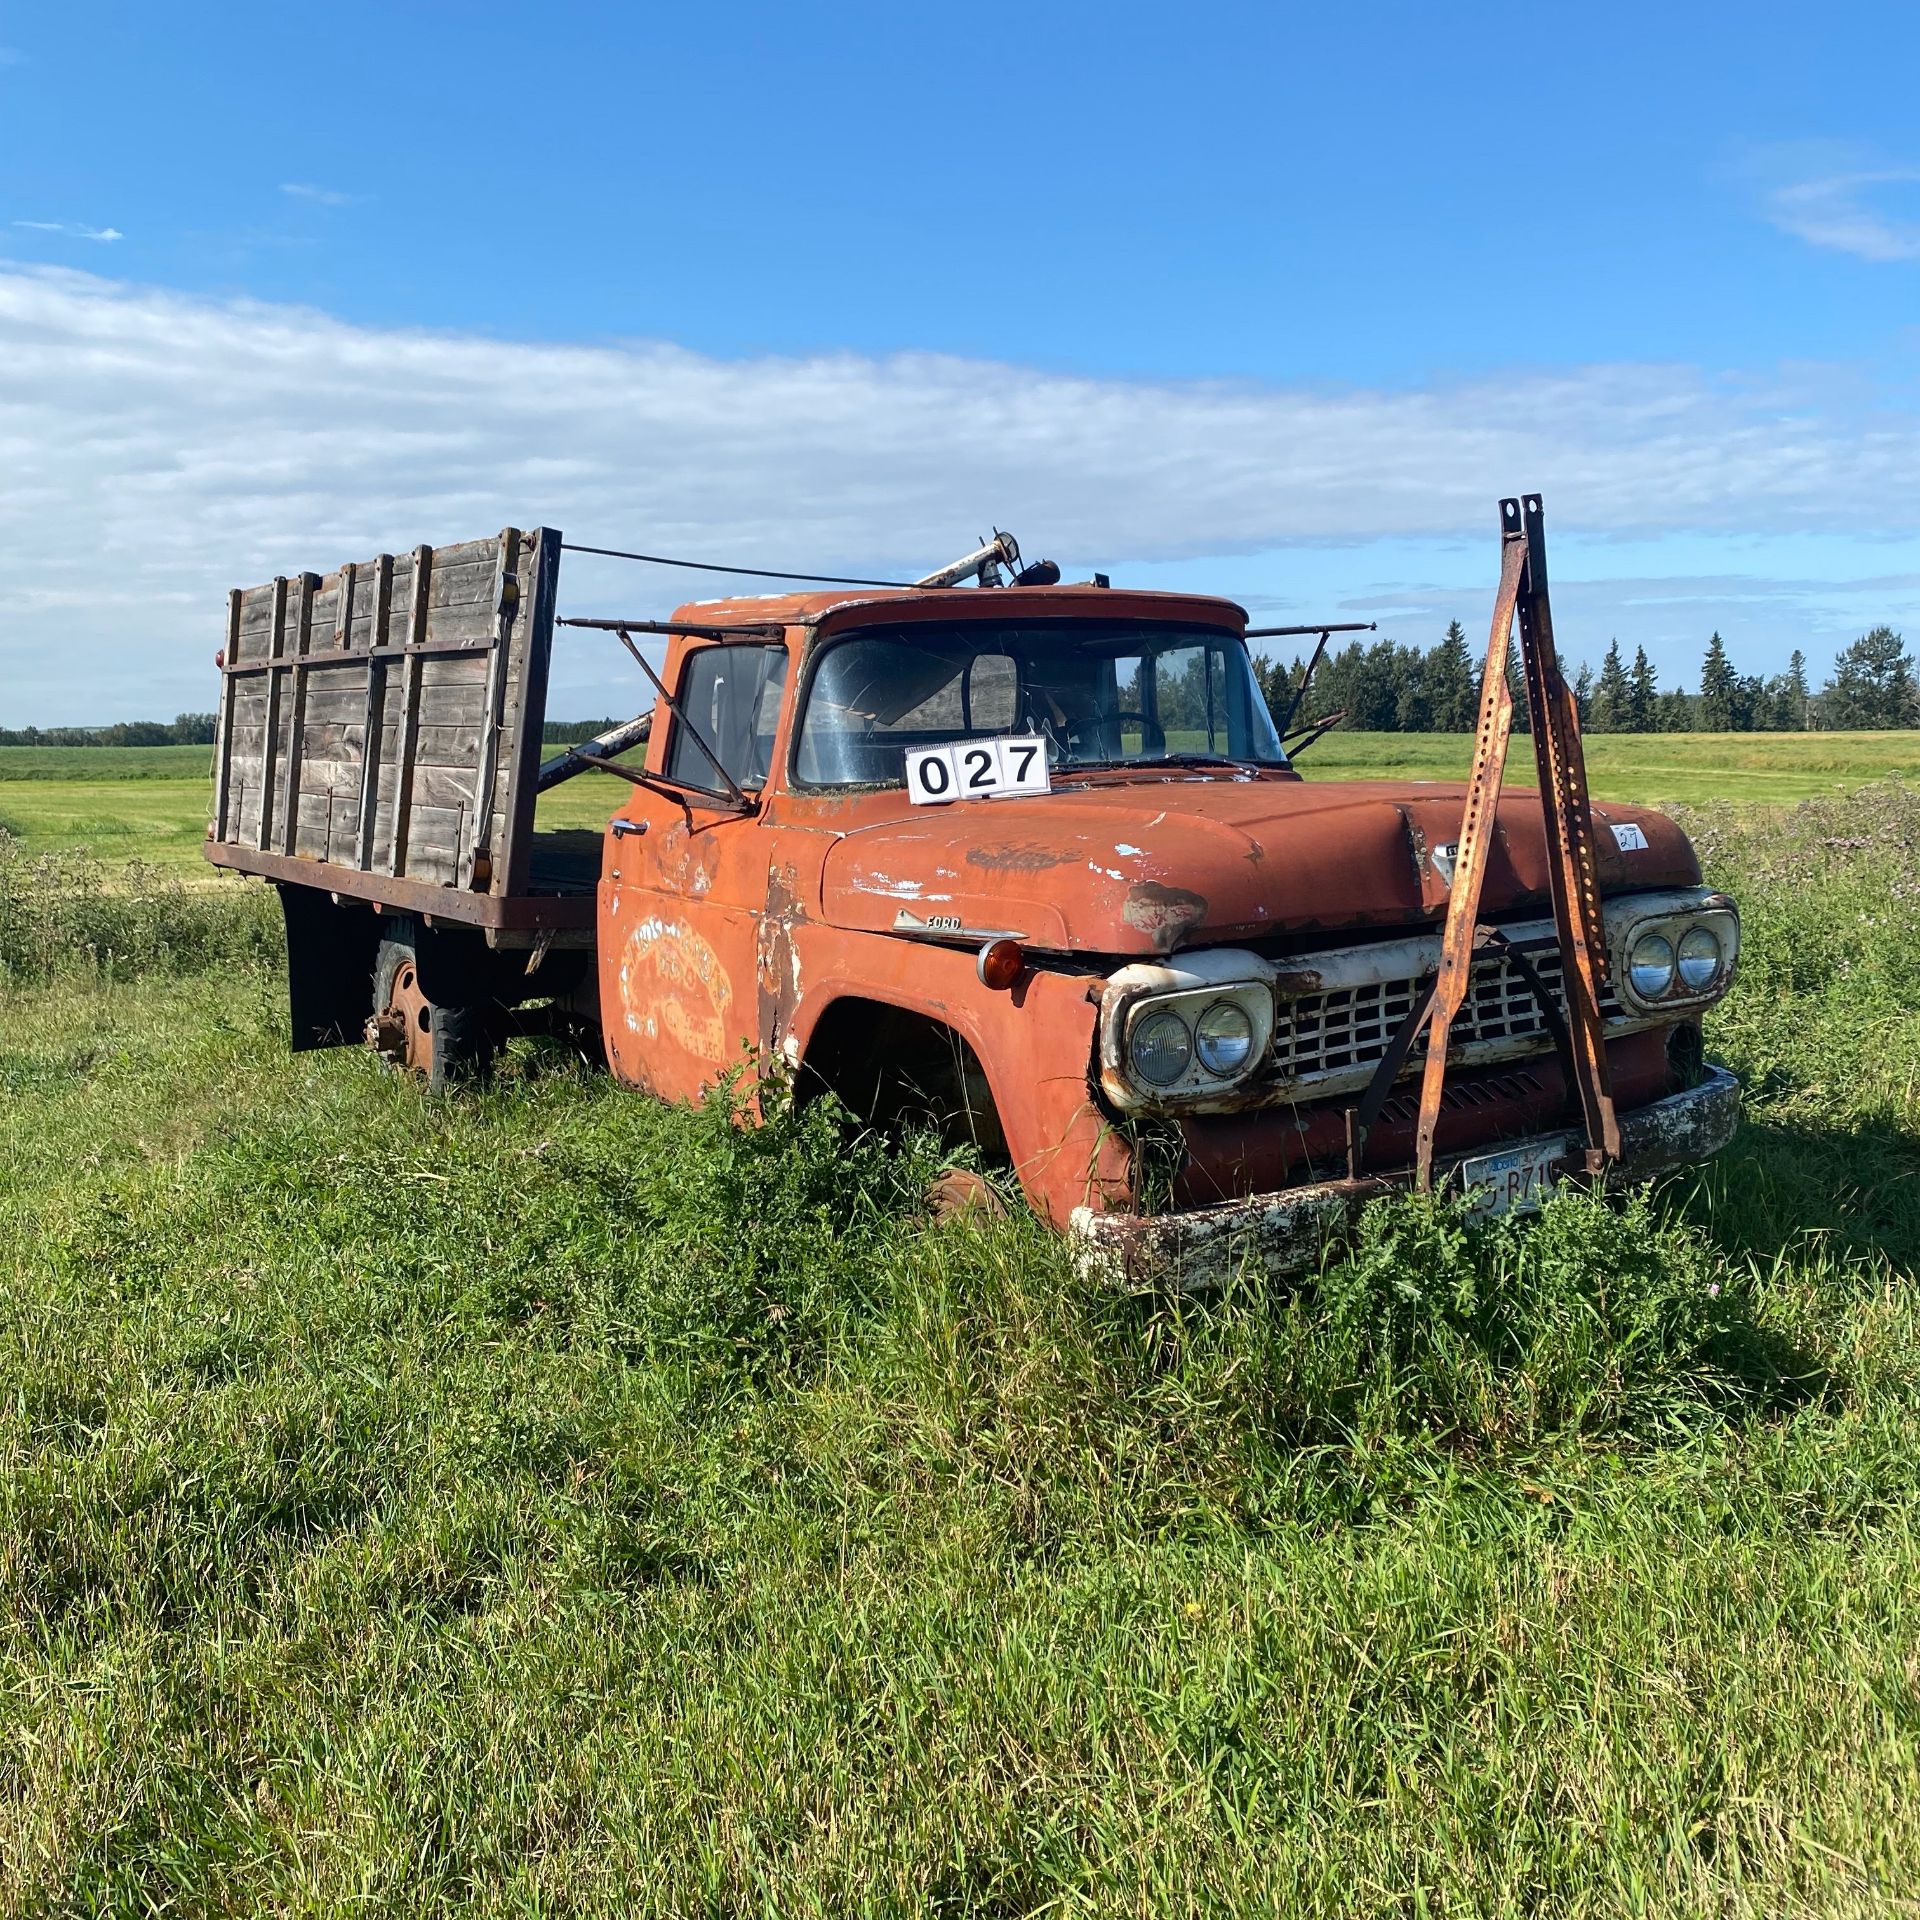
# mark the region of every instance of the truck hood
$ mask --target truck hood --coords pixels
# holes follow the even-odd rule
[[[1161,955],[1179,948],[1431,922],[1445,913],[1450,863],[1445,852],[1458,838],[1466,788],[1460,784],[1179,778],[1116,782],[1022,800],[972,801],[902,810],[903,817],[850,831],[830,850],[822,874],[821,916],[841,928],[965,937],[1009,932],[1044,950],[1123,956]],[[1607,801],[1594,804],[1599,878],[1603,893],[1699,884],[1698,861],[1680,828],[1651,810]],[[1538,793],[1521,788],[1503,793],[1483,897],[1488,916],[1536,907],[1548,900],[1548,853]]]

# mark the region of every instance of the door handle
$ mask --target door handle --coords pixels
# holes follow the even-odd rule
[[[615,818],[610,825],[610,832],[615,838],[639,835],[643,835],[648,831],[649,823],[645,821],[634,822],[624,818]]]

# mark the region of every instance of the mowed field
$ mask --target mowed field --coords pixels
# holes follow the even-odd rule
[[[1847,791],[1881,777],[1920,779],[1920,731],[1806,734],[1735,734],[1591,735],[1585,743],[1589,782],[1595,797],[1657,804],[1671,802],[1697,807],[1721,804],[1778,806]],[[1301,755],[1300,769],[1306,777],[1464,780],[1471,766],[1473,742],[1469,735],[1345,733],[1335,729]],[[1533,763],[1530,739],[1516,733],[1509,752],[1509,779],[1532,785]]]
[[[1360,1246],[1301,1284],[1246,1283],[1211,1301],[1118,1297],[1077,1280],[1059,1244],[1026,1219],[941,1227],[923,1207],[932,1149],[864,1139],[817,1109],[747,1133],[725,1108],[662,1109],[551,1048],[518,1042],[491,1090],[435,1101],[361,1051],[289,1055],[276,913],[262,888],[193,888],[0,842],[0,1913],[878,1915],[1881,1916],[1914,1911],[1920,1856],[1920,793],[1888,781],[1853,796],[1690,814],[1710,877],[1743,902],[1743,972],[1707,1037],[1747,1085],[1748,1123],[1718,1164],[1628,1205],[1564,1193],[1535,1224],[1472,1229],[1444,1205],[1379,1207]],[[191,861],[205,789],[162,759],[123,788],[182,786]],[[41,831],[127,853],[51,801]],[[1875,768],[1858,761],[1790,776],[1855,789]],[[1661,795],[1612,772],[1593,754],[1601,794]]]
[[[183,873],[203,872],[200,852],[209,810],[211,751],[203,747],[117,748],[0,748],[0,827],[32,853],[84,850],[108,859],[138,859]],[[1587,742],[1590,781],[1596,797],[1652,802],[1788,805],[1811,797],[1841,793],[1890,774],[1920,780],[1920,731],[1839,734],[1595,736]],[[1299,764],[1307,778],[1464,779],[1471,760],[1470,736],[1335,733],[1310,748]],[[589,773],[557,789],[541,801],[539,820],[546,826],[599,828],[620,799],[613,782]],[[1529,744],[1517,735],[1509,765],[1515,782],[1529,783],[1532,770]]]

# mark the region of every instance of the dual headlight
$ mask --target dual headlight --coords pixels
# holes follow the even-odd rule
[[[1100,1047],[1103,1077],[1110,1095],[1122,1108],[1169,1099],[1198,1104],[1230,1090],[1258,1071],[1266,1058],[1274,1032],[1273,968],[1261,957],[1243,951],[1211,950],[1162,963],[1136,963],[1114,974],[1103,997]]]
[[[1731,906],[1637,922],[1626,930],[1616,951],[1625,963],[1616,969],[1624,1000],[1647,1012],[1718,996],[1730,984],[1739,944],[1738,920]]]
[[[1232,1080],[1244,1072],[1254,1052],[1254,1024],[1247,1010],[1235,999],[1218,997],[1202,1006],[1190,1021],[1182,1012],[1165,1005],[1148,1012],[1134,1024],[1128,1038],[1128,1066],[1140,1080],[1157,1089],[1169,1088],[1188,1075],[1194,1062],[1218,1081]]]

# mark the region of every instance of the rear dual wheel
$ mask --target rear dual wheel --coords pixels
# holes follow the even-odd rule
[[[417,954],[410,941],[382,939],[374,970],[373,1014],[366,1027],[366,1042],[397,1070],[421,1075],[433,1091],[487,1077],[497,1045],[488,1006],[440,1004],[429,1000],[422,986]]]

